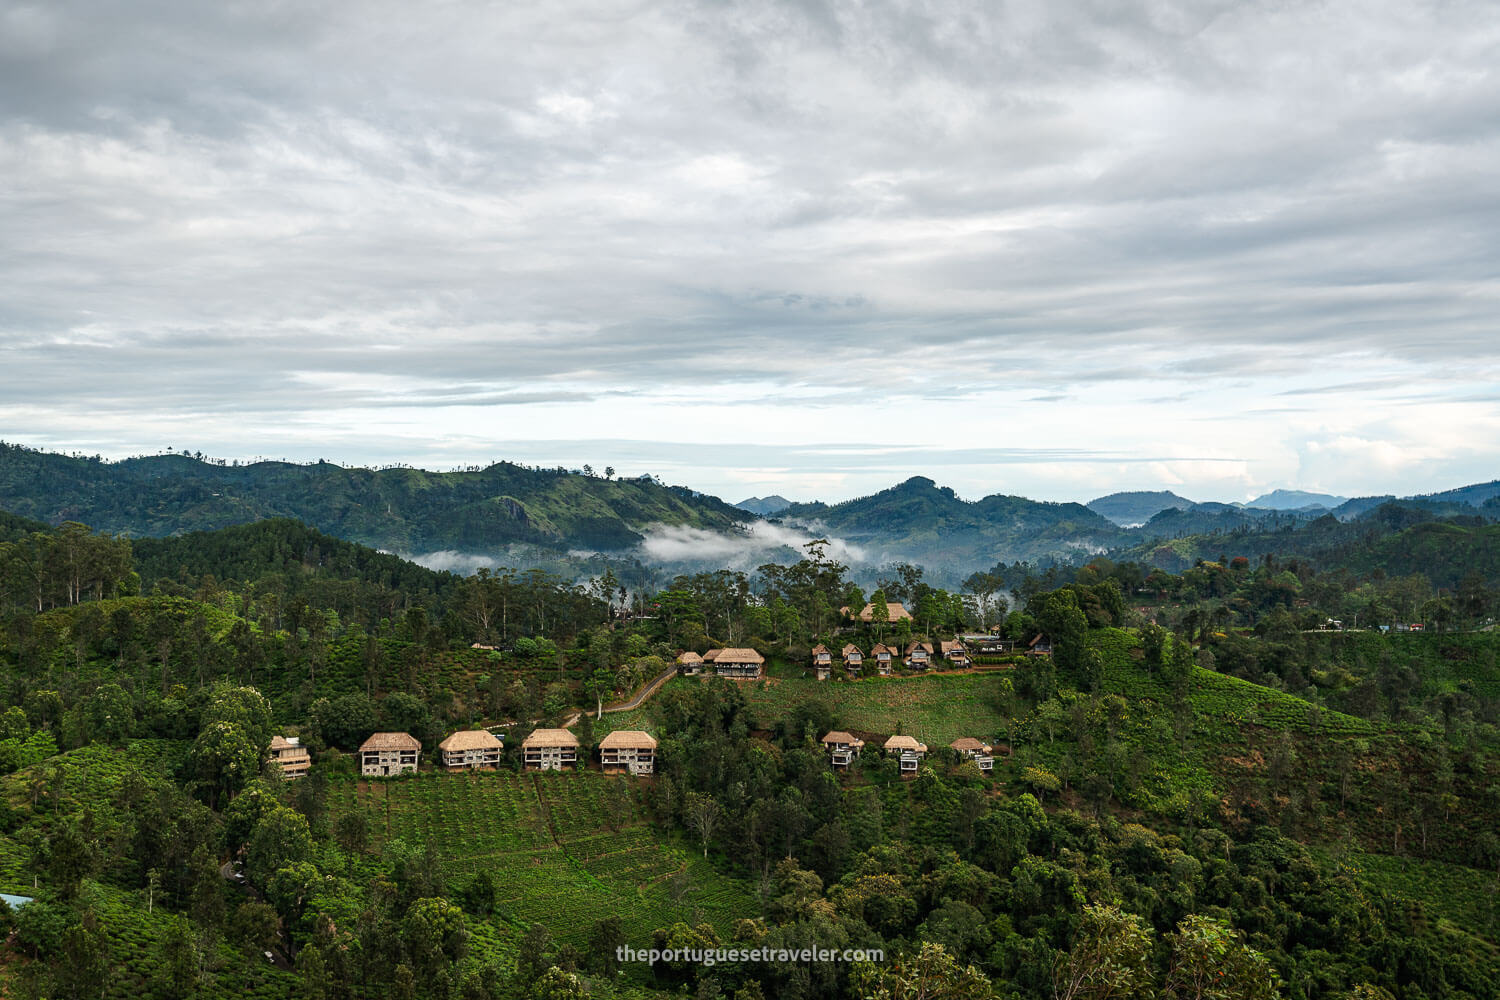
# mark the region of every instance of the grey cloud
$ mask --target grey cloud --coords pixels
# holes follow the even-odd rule
[[[1266,380],[1288,395],[1381,390],[1388,379],[1421,374],[1439,389],[1471,379],[1463,363],[1493,356],[1495,260],[1500,260],[1500,41],[1488,3],[1373,3],[1346,8],[1254,3],[845,5],[820,3],[522,4],[214,4],[148,0],[0,5],[0,332],[0,358],[14,374],[6,402],[126,412],[167,402],[182,410],[573,403],[704,386],[771,384],[742,405],[842,406],[877,391],[930,422],[977,384],[1021,381],[1036,401],[1062,401],[1074,387],[1201,378]],[[1340,377],[1329,356],[1353,356],[1387,371]],[[1315,386],[1283,384],[1316,362]],[[1151,398],[1181,400],[1176,383]]]

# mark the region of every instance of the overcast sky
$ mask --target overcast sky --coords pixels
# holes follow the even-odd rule
[[[1500,21],[1493,2],[1355,2],[595,3],[230,2],[0,3],[0,437],[38,447],[119,456],[163,450],[443,468],[502,459],[647,472],[718,495],[846,499],[922,473],[971,497],[997,492],[1082,501],[1118,489],[1170,488],[1193,499],[1243,499],[1276,485],[1353,494],[1422,492],[1500,477]]]

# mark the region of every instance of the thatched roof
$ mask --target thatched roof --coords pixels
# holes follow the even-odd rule
[[[864,656],[859,647],[851,643],[845,645],[841,651],[841,655],[847,658],[853,655]]]
[[[503,747],[502,741],[492,733],[487,730],[480,729],[454,732],[439,744],[439,750],[454,752],[473,750],[494,749],[499,749]]]
[[[961,737],[950,743],[950,747],[961,752],[979,752],[988,753],[991,751],[991,747],[972,737]]]
[[[610,733],[601,740],[598,745],[601,750],[638,749],[655,749],[657,745],[657,740],[643,731],[618,730]]]
[[[913,737],[906,735],[892,735],[885,743],[883,747],[887,750],[912,751],[924,754],[927,750],[926,745],[919,742]]]
[[[376,732],[360,746],[360,752],[407,751],[420,751],[422,743],[406,732]]]
[[[843,744],[853,746],[863,746],[863,741],[844,731],[831,731],[822,738],[821,742],[826,745],[837,744]]]
[[[577,748],[579,744],[577,737],[568,730],[539,728],[533,732],[523,740],[522,745],[523,749],[546,747],[570,747]]]
[[[887,616],[887,622],[894,623],[901,620],[912,620],[912,616],[901,602],[886,602]],[[867,603],[857,616],[851,616],[849,607],[841,608],[841,612],[847,617],[856,617],[863,623],[872,623],[874,619],[873,604]]]
[[[703,663],[703,657],[698,654],[694,651],[685,651],[678,656],[677,662],[682,665],[697,665]]]
[[[752,648],[727,648],[718,651],[718,655],[714,658],[714,663],[743,663],[764,664],[764,658]]]

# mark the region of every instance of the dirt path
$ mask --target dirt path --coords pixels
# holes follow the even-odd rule
[[[604,706],[602,710],[604,714],[636,710],[678,672],[676,666],[672,665],[642,688],[637,694],[625,702]],[[563,728],[570,728],[578,722],[583,713],[577,711],[563,723]]]

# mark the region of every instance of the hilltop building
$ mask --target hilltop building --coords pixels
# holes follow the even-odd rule
[[[822,738],[821,742],[830,755],[831,764],[837,769],[843,770],[848,768],[854,758],[858,756],[865,743],[848,732],[840,731],[831,731]]]
[[[284,777],[290,780],[300,779],[309,773],[311,764],[311,756],[308,749],[301,745],[298,737],[286,737],[278,735],[272,737],[269,750],[271,761],[279,766]]]
[[[908,735],[893,735],[884,743],[884,751],[897,756],[899,774],[904,777],[914,777],[922,760],[928,750],[927,746]]]
[[[559,770],[577,765],[579,743],[577,737],[568,730],[539,728],[526,737],[521,744],[524,770],[538,771]]]
[[[703,656],[705,663],[712,663],[715,673],[719,676],[740,679],[754,679],[762,676],[765,659],[752,648],[726,648],[719,650],[712,650]]]
[[[950,747],[959,752],[961,756],[974,760],[981,771],[987,773],[993,771],[994,761],[992,754],[992,747],[973,737],[962,737],[950,743]]]
[[[485,729],[454,732],[439,744],[441,766],[447,770],[494,768],[500,764],[503,751],[503,742],[494,734]]]
[[[361,775],[367,776],[388,776],[417,771],[421,743],[406,732],[377,732],[364,742],[359,749]]]
[[[846,644],[842,649],[841,654],[844,667],[851,678],[856,677],[861,673],[863,661],[863,653],[855,644]]]
[[[886,602],[887,616],[887,623],[894,624],[900,620],[913,621],[913,617],[907,610],[901,602]],[[856,615],[851,614],[851,607],[847,606],[840,608],[840,612],[845,618],[858,621],[864,624],[870,624],[874,622],[874,604],[867,603],[861,611]]]
[[[618,730],[608,734],[599,744],[601,768],[605,773],[627,773],[640,776],[654,774],[654,758],[657,741],[647,733],[640,731]]]

